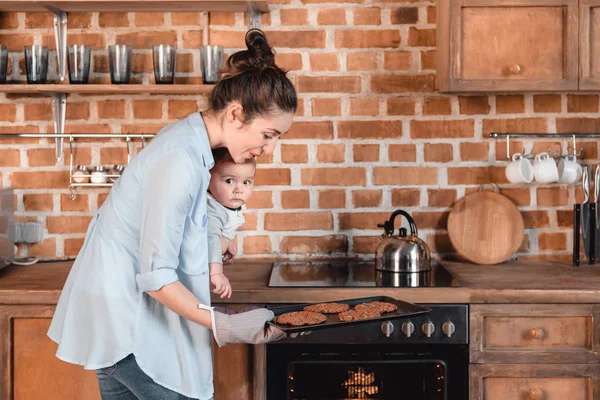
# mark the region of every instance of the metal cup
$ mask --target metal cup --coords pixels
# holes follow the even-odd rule
[[[221,68],[223,61],[223,56],[224,50],[223,46],[212,46],[202,46],[200,50],[201,50],[201,63],[203,83],[208,84],[216,83],[219,78],[219,69]]]
[[[171,45],[161,45],[163,44],[153,46],[153,59],[155,80],[157,84],[173,84],[175,71],[176,47]]]
[[[71,84],[87,84],[88,82],[90,69],[91,47],[86,45],[76,45],[72,46],[68,46],[68,60],[69,80]]]
[[[24,46],[26,68],[27,80],[28,84],[42,84],[46,82],[48,67],[48,48],[40,45],[34,45],[30,46]]]
[[[0,45],[0,84],[6,83],[8,66],[8,50],[6,46],[4,46]]]
[[[109,45],[109,60],[111,80],[112,84],[126,84],[130,83],[132,59],[132,50],[131,46],[125,45]]]

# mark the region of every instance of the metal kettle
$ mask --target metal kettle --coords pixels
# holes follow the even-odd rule
[[[375,268],[379,270],[393,272],[423,272],[431,270],[431,261],[430,250],[426,243],[418,237],[417,227],[411,216],[406,212],[402,210],[397,210],[392,213],[389,220],[376,226],[384,228],[384,233],[382,236],[382,240],[377,247],[376,252],[376,264]],[[397,215],[402,215],[408,220],[410,228],[410,235],[407,235],[406,228],[400,228],[398,237],[393,235],[394,227],[394,221]]]

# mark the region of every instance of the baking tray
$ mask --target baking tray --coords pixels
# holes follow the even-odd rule
[[[432,310],[428,308],[411,303],[384,296],[374,296],[372,297],[358,298],[317,303],[308,303],[283,306],[267,307],[274,312],[276,317],[287,312],[302,311],[304,307],[313,304],[336,303],[342,303],[350,305],[352,309],[356,304],[378,301],[396,304],[398,308],[393,312],[383,313],[380,317],[364,320],[344,322],[340,321],[337,314],[326,314],[327,320],[323,323],[315,325],[294,326],[276,323],[275,320],[267,322],[272,325],[282,330],[287,333],[294,333],[306,331],[314,331],[323,329],[327,329],[345,326],[362,324],[394,319],[398,319],[410,317],[427,313]]]

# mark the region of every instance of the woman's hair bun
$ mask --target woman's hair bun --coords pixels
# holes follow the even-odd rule
[[[275,66],[275,56],[273,51],[268,43],[265,33],[258,29],[250,29],[245,36],[245,42],[248,50],[238,52],[231,55],[227,61],[227,70],[225,71],[228,75],[233,76],[246,71],[253,70],[260,70]]]

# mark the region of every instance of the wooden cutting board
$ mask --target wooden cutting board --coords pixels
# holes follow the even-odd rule
[[[448,220],[448,231],[449,237],[458,254],[465,259],[478,264],[496,264],[507,260],[518,250],[522,243],[524,235],[524,226],[522,216],[514,203],[499,193],[487,191],[480,191],[466,196],[455,204],[450,213]]]

